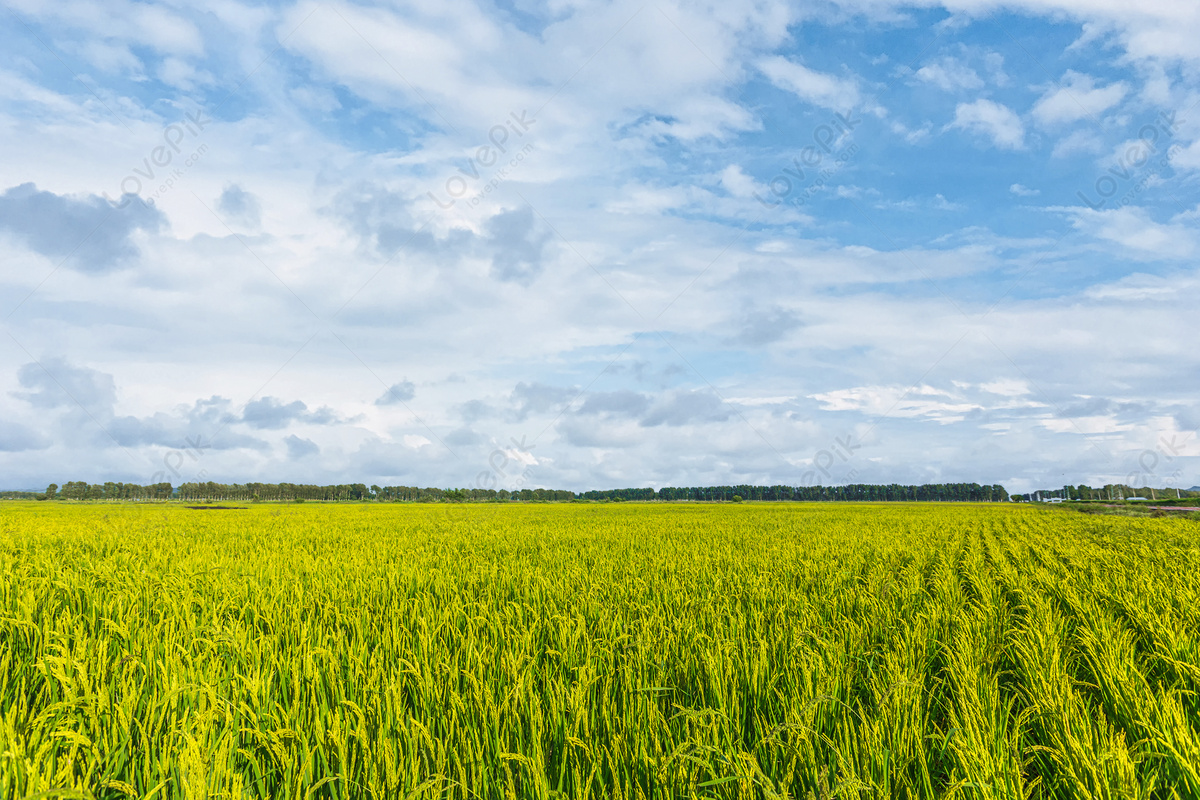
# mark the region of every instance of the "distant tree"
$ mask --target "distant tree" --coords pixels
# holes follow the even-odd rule
[[[47,500],[55,500],[57,493],[58,489],[58,485],[52,482],[48,487],[45,494]]]

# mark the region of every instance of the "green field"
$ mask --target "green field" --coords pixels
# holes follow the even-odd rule
[[[467,504],[258,505],[242,511],[192,511],[178,506],[0,503],[0,797],[545,798],[1200,797],[1200,524],[1191,520],[1087,516],[1062,509],[962,504]]]

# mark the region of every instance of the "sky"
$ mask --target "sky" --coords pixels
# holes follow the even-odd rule
[[[0,0],[0,489],[41,489],[52,481],[353,483],[506,489],[755,484],[998,482],[1013,492],[1081,483],[1188,487],[1200,483],[1200,356],[1195,345],[1200,284],[1200,6],[1175,0],[886,0],[599,3],[564,0],[241,3]]]

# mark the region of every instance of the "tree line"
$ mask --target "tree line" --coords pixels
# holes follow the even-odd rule
[[[0,500],[34,500],[39,498],[39,493],[23,491],[0,491]]]
[[[637,488],[584,492],[579,495],[581,499],[619,501],[648,500],[727,501],[735,499],[766,501],[821,501],[825,502],[924,501],[999,502],[1009,500],[1008,492],[1000,485],[982,485],[974,483],[944,483],[940,484],[909,485],[891,484],[886,485],[856,484],[833,486],[794,486],[780,485],[771,486],[741,485],[679,488],[665,487],[657,491],[649,488]]]
[[[577,496],[573,491],[541,489],[500,490],[475,488],[465,489],[399,486],[385,487],[361,484],[317,485],[286,483],[260,483],[228,484],[213,482],[188,482],[174,488],[169,482],[144,486],[135,484],[111,482],[92,484],[81,481],[70,481],[60,486],[51,483],[45,493],[23,492],[6,492],[0,495],[0,499],[59,500],[89,501],[168,500],[191,502],[218,501],[307,501],[450,502],[516,501],[533,502],[559,502],[575,500]]]
[[[699,487],[629,488],[577,493],[569,490],[533,489],[509,490],[366,485],[361,483],[332,485],[190,482],[174,487],[169,483],[143,485],[109,482],[97,485],[75,480],[60,487],[52,483],[44,494],[10,492],[11,499],[88,500],[170,500],[192,502],[217,501],[286,501],[469,502],[668,501],[713,502],[739,500],[766,501],[851,501],[855,502],[906,501],[1002,502],[1010,498],[1003,486],[960,483],[912,485],[855,484],[839,486],[738,485]]]
[[[173,489],[171,483],[157,483],[148,485],[114,482],[108,482],[101,484],[91,484],[81,481],[68,481],[60,489],[57,484],[50,484],[43,495],[38,495],[36,499],[59,500],[168,500],[173,498]]]
[[[721,502],[737,499],[760,501],[876,502],[933,501],[958,502],[1038,502],[1055,498],[1077,501],[1114,501],[1137,497],[1155,501],[1200,497],[1200,492],[1170,488],[1158,489],[1117,484],[1094,487],[1078,485],[1011,495],[1000,484],[952,483],[913,485],[889,484],[853,484],[837,486],[739,485],[697,487],[631,488],[577,492],[566,490],[538,489],[502,490],[474,488],[448,488],[351,484],[325,485],[296,484],[191,482],[174,487],[168,482],[145,485],[115,482],[91,484],[82,481],[68,481],[60,487],[51,483],[45,492],[1,491],[0,500],[149,501],[287,501],[470,502],[669,501]]]

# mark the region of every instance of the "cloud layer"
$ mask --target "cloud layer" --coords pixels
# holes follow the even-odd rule
[[[1200,214],[1193,190],[1200,164],[1200,125],[1195,120],[1200,12],[1179,2],[1124,5],[1088,0],[683,4],[451,4],[395,7],[365,3],[219,4],[207,12],[151,3],[77,3],[64,7],[13,0],[4,29],[12,53],[0,73],[0,299],[0,487],[38,488],[53,480],[270,480],[576,488],[808,481],[838,442],[852,442],[822,482],[981,481],[1018,491],[1065,482],[1198,484],[1196,355],[1189,339]]]

